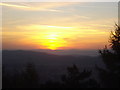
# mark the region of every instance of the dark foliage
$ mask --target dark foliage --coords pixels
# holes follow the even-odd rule
[[[3,87],[2,86],[3,89],[8,88],[37,88],[39,83],[38,81],[39,79],[37,72],[33,64],[28,64],[25,69],[25,71],[20,72],[19,73],[16,69],[12,75],[10,75],[4,68],[3,71],[2,81],[3,85],[2,83]]]
[[[99,52],[105,65],[106,65],[106,70],[102,69],[103,68],[98,68],[100,75],[100,77],[103,87],[110,87],[114,88],[118,87],[116,88],[120,87],[120,25],[119,27],[116,23],[115,27],[116,27],[114,31],[111,32],[110,39],[109,41],[111,50],[108,50],[107,47],[107,45],[104,50],[100,50]]]
[[[100,87],[98,83],[94,80],[90,78],[92,72],[90,71],[88,71],[84,70],[83,72],[79,72],[79,70],[77,66],[75,65],[71,66],[73,67],[68,67],[67,70],[67,75],[62,75],[61,78],[62,82],[55,82],[51,80],[47,81],[45,84],[41,84],[39,80],[40,80],[33,64],[28,64],[25,69],[25,70],[19,73],[20,72],[15,71],[14,74],[11,75],[7,73],[6,72],[3,68],[3,89],[16,88],[96,88]]]
[[[67,75],[63,75],[62,78],[63,83],[64,87],[69,88],[94,88],[92,87],[96,88],[94,87],[99,87],[99,85],[95,80],[91,79],[90,78],[92,72],[91,71],[87,71],[85,70],[82,72],[80,72],[76,65],[71,66],[73,67],[68,67],[67,70],[68,71]]]
[[[110,41],[111,48],[114,52],[116,54],[120,55],[120,26],[116,24],[116,30],[115,28],[114,32],[111,32]]]

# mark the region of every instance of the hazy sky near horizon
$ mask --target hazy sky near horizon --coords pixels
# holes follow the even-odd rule
[[[14,3],[10,2],[12,3],[0,3],[2,6],[3,31],[2,30],[3,36],[3,49],[53,49],[51,50],[60,49],[99,49],[104,47],[104,45],[108,44],[108,42],[110,31],[114,29],[114,24],[118,22],[118,3],[116,2],[102,2],[104,3],[93,2],[87,3],[89,2],[80,3],[74,2],[70,2],[62,3],[64,2],[56,3],[51,3],[47,2],[43,3],[26,3],[28,2],[20,3]]]

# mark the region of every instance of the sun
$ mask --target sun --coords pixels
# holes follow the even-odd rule
[[[44,42],[42,42],[42,46],[43,45],[48,49],[55,50],[61,47],[65,46],[65,42],[58,33],[52,32],[53,33],[48,33],[45,37]]]
[[[70,27],[58,26],[54,26],[42,25],[38,26],[34,25],[36,26],[32,26],[30,27],[36,30],[39,30],[34,32],[36,33],[32,34],[34,35],[30,37],[28,35],[28,39],[25,41],[29,41],[30,39],[31,45],[36,45],[36,48],[45,49],[49,49],[53,50],[62,49],[66,48],[69,44],[67,40],[66,41],[66,37],[70,36],[67,34],[68,33],[63,31],[68,30],[72,29],[71,30],[74,28]],[[42,32],[40,31],[43,30]]]

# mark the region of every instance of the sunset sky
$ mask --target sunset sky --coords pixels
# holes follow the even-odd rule
[[[83,3],[72,2],[62,3],[64,2],[56,3],[46,3],[48,2],[42,3],[24,3],[26,2],[22,3],[18,2],[20,3],[0,3],[1,6],[2,4],[2,10],[3,18],[2,16],[3,22],[3,32],[2,30],[3,36],[3,49],[48,49],[55,50],[64,49],[62,50],[69,49],[88,49],[86,50],[93,49],[100,49],[104,47],[104,45],[108,44],[108,42],[110,31],[114,29],[114,24],[118,22],[117,17],[118,19],[118,3],[112,3],[114,2],[108,3],[94,3],[90,2],[90,3],[85,2]]]

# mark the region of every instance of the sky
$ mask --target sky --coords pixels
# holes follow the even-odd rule
[[[104,3],[96,2],[66,2],[67,3],[61,2],[57,3],[49,2],[41,2],[37,3],[29,2],[22,2],[24,3],[18,2],[15,3],[11,2],[9,2],[4,3],[0,3],[2,7],[2,20],[3,26],[2,37],[2,41],[3,49],[33,49],[48,49],[55,50],[64,49],[62,50],[71,49],[81,49],[79,50],[99,49],[103,48],[106,44],[108,44],[109,35],[112,29],[113,31],[114,29],[114,24],[118,22],[118,3],[116,2],[102,2]]]

